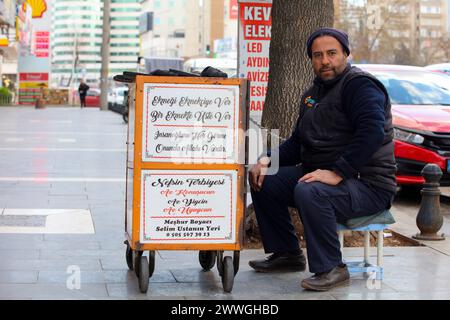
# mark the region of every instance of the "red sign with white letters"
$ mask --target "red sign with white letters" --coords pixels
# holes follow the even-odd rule
[[[47,73],[20,73],[19,75],[20,81],[30,81],[34,82],[41,81],[48,81],[49,77],[49,74]]]
[[[238,1],[236,0],[229,0],[229,18],[234,20],[237,19],[238,19]]]
[[[241,3],[240,10],[240,21],[242,25],[244,33],[244,40],[271,40],[271,23],[272,25],[271,15],[272,3]]]
[[[264,108],[265,97],[267,92],[267,88],[269,72],[269,49],[271,37],[271,16],[272,4],[270,0],[262,1],[241,0],[239,3],[239,12],[240,16],[239,21],[239,75],[250,80],[250,111],[251,115],[261,115]]]

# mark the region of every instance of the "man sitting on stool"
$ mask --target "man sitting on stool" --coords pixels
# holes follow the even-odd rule
[[[312,85],[301,97],[299,116],[292,134],[278,149],[261,158],[249,171],[252,199],[265,251],[273,254],[265,259],[249,261],[249,265],[258,272],[284,271],[305,271],[306,260],[300,248],[288,210],[288,206],[297,207],[304,227],[309,269],[313,276],[300,282],[302,287],[311,290],[324,291],[349,282],[349,273],[342,259],[337,231],[337,222],[344,222],[349,219],[374,214],[390,207],[396,190],[393,133],[391,106],[387,92],[383,84],[370,74],[350,65],[348,59],[350,52],[347,34],[337,29],[323,28],[312,33],[307,42],[307,53],[316,77]],[[278,157],[280,168],[275,175],[264,175],[271,162],[271,157]]]

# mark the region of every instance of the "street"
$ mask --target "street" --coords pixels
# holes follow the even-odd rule
[[[120,115],[95,108],[49,107],[42,110],[20,107],[0,107],[0,299],[374,299],[419,298],[448,299],[450,295],[448,287],[450,257],[428,247],[385,248],[386,280],[375,289],[367,285],[367,280],[358,275],[353,278],[351,286],[339,288],[323,293],[304,292],[299,285],[300,279],[310,276],[309,272],[270,275],[253,272],[247,264],[249,259],[264,256],[263,250],[243,250],[232,294],[224,293],[216,267],[210,272],[203,272],[198,262],[198,253],[194,251],[157,251],[155,271],[147,294],[140,294],[135,273],[128,270],[125,259],[124,231],[126,126]],[[401,197],[392,212],[407,212],[412,215],[418,212],[419,201]],[[345,254],[353,257],[358,256],[358,248],[347,248]],[[442,203],[442,212],[447,218],[450,214],[450,205]],[[431,268],[434,273],[425,275],[417,271]],[[406,273],[399,270],[399,266],[403,266]]]

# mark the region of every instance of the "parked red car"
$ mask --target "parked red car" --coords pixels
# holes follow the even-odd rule
[[[397,184],[402,185],[421,185],[424,181],[420,172],[427,163],[435,163],[441,168],[443,175],[440,182],[442,186],[450,186],[450,77],[418,67],[387,65],[355,65],[358,67],[369,72],[378,78],[385,86],[391,99],[395,139],[395,155],[397,163]]]
[[[100,90],[95,88],[91,88],[93,89],[89,89],[86,96],[86,107],[100,107]]]

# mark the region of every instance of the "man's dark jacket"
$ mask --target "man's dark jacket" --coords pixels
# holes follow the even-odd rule
[[[326,81],[316,78],[312,87],[305,92],[301,100],[299,115],[293,133],[290,138],[280,145],[278,152],[280,166],[302,164],[309,172],[318,169],[324,169],[333,170],[345,179],[357,178],[383,192],[395,193],[396,188],[393,132],[391,106],[387,92],[383,84],[370,74],[355,67],[348,65],[344,72],[333,80]],[[274,151],[270,156],[274,157]]]

